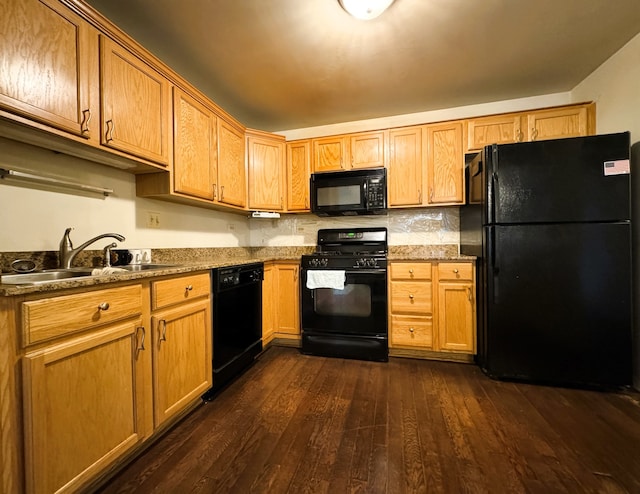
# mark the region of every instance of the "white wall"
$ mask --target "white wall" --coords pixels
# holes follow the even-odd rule
[[[631,40],[577,86],[572,91],[572,100],[577,102],[591,100],[596,101],[597,129],[597,134],[611,133],[630,130],[632,143],[640,141],[640,33]]]
[[[125,236],[127,241],[121,245],[132,248],[139,247],[169,248],[176,247],[222,247],[245,246],[249,244],[249,224],[245,215],[225,213],[135,197],[135,177],[127,172],[0,138],[0,167],[43,172],[65,179],[114,190],[114,194],[108,197],[62,189],[27,186],[8,180],[0,180],[0,252],[56,250],[66,227],[73,227],[72,239],[76,245],[100,233],[115,232]],[[146,227],[146,211],[159,212],[162,226],[159,230]],[[109,240],[102,240],[90,249],[100,249],[108,244]]]

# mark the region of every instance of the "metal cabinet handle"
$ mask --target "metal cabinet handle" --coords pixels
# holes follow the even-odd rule
[[[82,111],[83,119],[81,123],[81,133],[84,134],[89,133],[90,128],[89,127],[89,123],[92,117],[92,115],[90,109],[87,109]]]
[[[186,287],[186,291],[191,291],[193,290],[193,286],[191,285],[187,285]]]
[[[223,200],[224,194],[224,186],[221,186],[220,189],[220,200]]]
[[[108,310],[110,306],[108,302],[102,302],[104,303],[100,303],[98,307],[98,310],[102,311],[106,311]]]
[[[217,195],[217,184],[215,183],[211,184],[213,185],[213,198],[216,199]]]
[[[429,200],[430,204],[432,201],[433,203],[434,191],[433,187],[430,187],[430,191]]]
[[[413,294],[409,294],[409,298],[413,300],[414,299],[414,295]]]
[[[144,327],[145,326],[138,326],[136,329],[136,340],[137,338],[138,329],[142,331],[142,338],[140,342],[140,346],[136,349],[144,352],[145,348],[144,344],[146,336],[146,331]]]
[[[414,328],[412,327],[409,328],[410,333],[413,333],[414,332]]]
[[[471,303],[472,301],[472,291],[471,287],[467,287],[468,295],[468,299]]]
[[[516,138],[516,142],[522,142],[524,137],[524,134],[521,130],[517,132]]]
[[[165,319],[161,319],[159,323],[160,324],[162,328],[162,332],[160,337],[160,341],[167,341],[166,335],[167,327],[167,323]]]
[[[454,269],[453,272],[453,273],[458,274],[459,270],[458,269]]]
[[[531,134],[531,140],[535,140],[537,138],[538,134],[538,130],[535,128],[533,128]]]
[[[414,271],[413,269],[409,269],[409,273],[413,275]]]
[[[113,119],[112,121],[111,119],[106,121],[107,130],[106,135],[106,141],[107,143],[113,140],[113,135],[114,127]]]

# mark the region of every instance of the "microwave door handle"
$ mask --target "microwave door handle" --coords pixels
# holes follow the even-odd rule
[[[368,198],[368,182],[365,180],[363,184],[364,200],[364,207],[367,211],[369,209]]]

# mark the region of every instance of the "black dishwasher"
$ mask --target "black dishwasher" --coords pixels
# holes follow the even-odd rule
[[[262,262],[243,265],[217,268],[212,270],[212,283],[213,379],[213,387],[202,397],[209,400],[221,389],[247,369],[262,350],[262,281],[264,277],[264,267]]]

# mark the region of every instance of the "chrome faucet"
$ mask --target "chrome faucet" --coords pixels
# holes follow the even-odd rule
[[[107,233],[99,235],[87,241],[78,247],[74,248],[69,235],[72,229],[73,228],[67,228],[60,243],[59,252],[59,264],[60,268],[66,269],[70,268],[73,261],[79,253],[91,244],[100,239],[105,238],[113,238],[121,242],[125,240],[125,237],[116,233]]]

